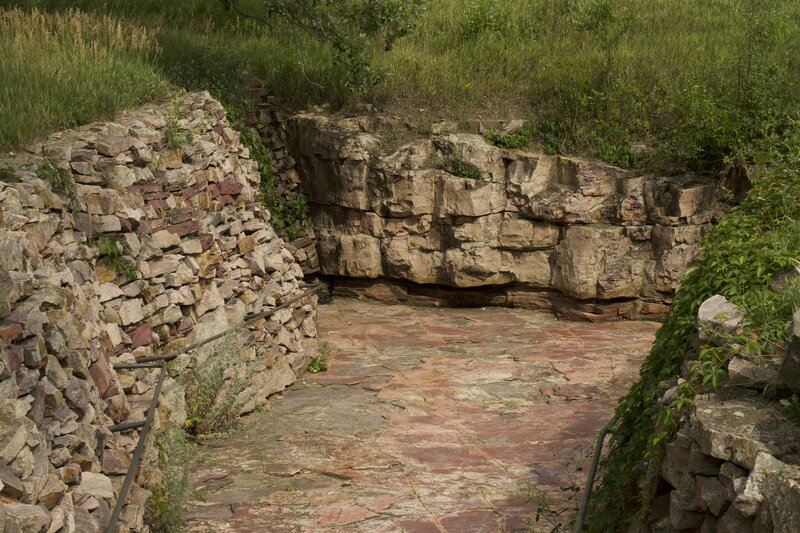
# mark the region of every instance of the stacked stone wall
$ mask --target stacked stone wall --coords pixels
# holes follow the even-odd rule
[[[288,202],[293,202],[298,195],[304,195],[301,186],[301,180],[296,168],[296,162],[286,143],[286,121],[291,112],[274,97],[269,96],[265,87],[253,87],[253,97],[257,104],[254,110],[247,117],[247,125],[260,136],[269,153],[276,192]],[[295,238],[287,241],[285,245],[298,261],[305,275],[310,276],[319,273],[319,262],[316,245],[316,233],[312,224],[307,224]]]
[[[270,225],[270,215],[256,200],[260,177],[236,133],[226,121],[224,109],[206,93],[182,96],[179,102],[148,105],[111,121],[62,132],[0,161],[0,455],[0,531],[93,532],[105,528],[139,437],[138,430],[113,433],[107,429],[115,423],[143,420],[154,393],[157,369],[113,370],[114,363],[133,363],[137,357],[169,353],[235,326],[246,314],[264,311],[304,292],[303,273],[298,263]],[[248,325],[244,334],[249,342],[235,373],[247,379],[239,410],[246,412],[298,379],[315,351],[315,296]],[[214,352],[211,346],[180,357],[171,368],[161,396],[155,431],[169,421],[183,423],[183,384],[187,368]],[[140,484],[157,460],[151,446],[123,511],[121,531],[142,531],[148,491]]]
[[[745,312],[718,295],[703,303],[699,312],[697,346],[709,345],[723,348],[729,352],[727,375],[718,389],[699,395],[673,441],[668,444],[660,469],[660,481],[644,531],[652,532],[787,533],[800,531],[800,429],[777,400],[793,392],[800,392],[799,368],[800,352],[800,311],[794,317],[791,337],[784,358],[767,356],[744,356],[737,347],[726,340],[741,334]],[[667,406],[677,397],[674,383],[665,384],[662,403]]]

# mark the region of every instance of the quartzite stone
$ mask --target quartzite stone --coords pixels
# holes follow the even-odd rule
[[[730,338],[741,334],[745,315],[743,310],[720,295],[715,295],[702,303],[699,309],[697,326],[701,341],[712,342],[719,345],[724,345],[730,343]]]
[[[120,118],[120,123],[95,124],[46,140],[47,149],[25,152],[26,164],[36,167],[40,153],[54,154],[76,183],[77,205],[67,206],[67,194],[54,194],[49,183],[27,170],[20,184],[0,184],[0,256],[0,402],[0,493],[0,519],[7,529],[64,533],[100,531],[108,522],[115,494],[136,443],[136,434],[112,434],[107,428],[114,423],[143,418],[154,389],[156,370],[123,371],[117,376],[110,364],[135,361],[137,357],[173,351],[192,341],[222,332],[249,312],[262,310],[288,294],[297,294],[301,270],[267,222],[269,215],[261,205],[252,205],[260,178],[236,136],[224,127],[224,111],[205,94],[185,96],[188,111],[177,127],[192,129],[193,143],[174,151],[163,145],[166,107],[153,104]],[[312,354],[287,352],[286,346],[275,345],[275,357],[246,351],[248,366],[236,369],[253,380],[239,412],[253,410],[270,394],[294,383]],[[303,332],[312,336],[315,309],[297,303],[279,334],[281,343],[302,351]],[[143,532],[147,493],[135,484],[123,516],[126,528]],[[158,413],[183,422],[183,390],[168,379],[162,401],[171,405]],[[241,244],[260,256],[260,278],[255,277],[237,251],[237,239],[223,232],[233,225],[249,237]],[[263,321],[252,326],[252,338],[265,343],[268,335]],[[153,469],[156,457],[151,448],[145,456],[143,470]],[[38,506],[5,505],[15,498]],[[106,243],[116,243],[118,251],[99,250]]]

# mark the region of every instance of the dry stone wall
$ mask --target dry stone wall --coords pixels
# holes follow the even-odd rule
[[[685,268],[698,251],[698,242],[722,213],[716,184],[710,179],[687,175],[670,177],[640,176],[605,164],[574,158],[538,155],[517,150],[504,150],[486,143],[481,135],[441,132],[391,147],[392,137],[403,133],[401,127],[380,128],[368,117],[337,119],[310,112],[289,116],[285,123],[287,142],[309,202],[316,232],[321,274],[335,277],[343,292],[392,299],[405,299],[416,295],[453,304],[508,305],[553,309],[568,317],[595,319],[663,315]]]
[[[252,88],[252,98],[258,103],[255,108],[246,118],[247,125],[259,135],[269,152],[273,180],[276,192],[287,202],[292,202],[299,196],[303,196],[300,177],[296,168],[296,161],[289,151],[286,141],[285,123],[290,113],[276,98],[268,95],[268,90],[260,85]],[[313,225],[308,224],[296,237],[286,240],[285,245],[298,261],[305,275],[309,276],[319,273],[319,263],[316,246],[316,235]]]
[[[800,388],[796,364],[800,356],[800,311],[794,317],[791,337],[783,359],[764,356],[746,357],[727,341],[733,335],[741,334],[745,319],[743,311],[718,294],[702,304],[699,312],[697,346],[710,345],[725,348],[731,352],[726,379],[718,390],[697,396],[691,412],[681,426],[674,441],[668,444],[660,470],[661,480],[644,531],[660,532],[785,533],[800,531],[800,429],[776,399]],[[666,389],[661,400],[666,406],[677,397],[675,387]]]
[[[270,214],[255,201],[260,177],[219,103],[204,93],[184,96],[178,104],[150,105],[107,122],[57,134],[2,162],[3,180],[0,184],[0,531],[91,533],[105,528],[138,439],[138,430],[113,433],[107,428],[115,423],[142,420],[153,395],[157,371],[146,369],[114,371],[113,365],[151,354],[165,354],[228,329],[249,313],[263,311],[303,292],[302,269],[270,226]],[[230,373],[248,379],[241,410],[247,411],[298,379],[315,350],[315,301],[313,297],[248,325],[244,362]],[[184,369],[212,353],[210,348],[178,358],[163,388],[157,427],[172,419],[182,423]],[[143,521],[148,493],[141,485],[134,485],[122,514],[122,531],[146,531]],[[155,452],[151,447],[140,470],[139,483],[155,466]]]

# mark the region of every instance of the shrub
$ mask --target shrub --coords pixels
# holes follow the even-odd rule
[[[152,496],[148,503],[148,514],[154,533],[176,533],[181,532],[183,509],[191,493],[191,487],[188,474],[191,461],[189,444],[186,439],[186,434],[180,427],[168,426],[157,435],[156,442],[160,474],[156,482],[151,486]]]
[[[679,387],[679,398],[667,408],[659,409],[659,384],[679,375],[685,359],[690,353],[699,304],[715,294],[721,294],[745,310],[749,324],[745,329],[741,342],[746,353],[756,356],[782,353],[794,308],[800,303],[800,296],[796,289],[780,293],[767,289],[774,275],[800,255],[800,144],[797,139],[800,128],[771,146],[771,164],[755,176],[755,185],[743,203],[731,210],[703,242],[703,254],[687,271],[676,295],[667,320],[657,333],[654,346],[641,368],[640,379],[618,405],[608,454],[603,463],[603,477],[599,489],[593,496],[590,514],[590,531],[617,531],[622,521],[638,521],[646,516],[648,503],[666,442],[670,439],[687,409],[691,407],[696,393],[705,387],[715,386],[728,356],[726,352],[711,347],[701,350],[691,368],[691,378]]]
[[[489,143],[501,148],[510,149],[524,149],[530,146],[533,140],[534,130],[533,126],[527,121],[521,128],[511,133],[501,133],[493,130],[486,134],[486,139]]]
[[[246,371],[246,352],[247,344],[243,338],[248,332],[243,326],[233,330],[220,340],[215,342],[209,356],[202,362],[195,361],[186,379],[185,390],[187,417],[184,428],[191,434],[202,434],[214,432],[226,427],[238,416],[240,408],[247,401],[242,401],[238,398],[248,385],[250,377]]]
[[[138,278],[137,270],[133,263],[133,261],[124,257],[116,236],[106,234],[99,237],[97,243],[98,247],[99,261],[105,264],[115,271],[117,275],[125,277],[129,282]]]

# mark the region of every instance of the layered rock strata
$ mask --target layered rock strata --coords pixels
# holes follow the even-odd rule
[[[729,350],[731,355],[726,367],[727,377],[717,391],[697,396],[691,411],[681,426],[675,439],[667,445],[665,457],[661,464],[658,494],[652,502],[652,510],[643,531],[760,532],[790,533],[800,530],[800,429],[776,399],[798,388],[797,375],[791,368],[800,353],[800,311],[794,316],[792,334],[781,366],[780,357],[762,356],[743,356],[730,339],[741,334],[745,318],[744,311],[718,295],[703,303],[698,316],[698,345],[709,345]],[[661,401],[666,406],[676,398],[676,387],[664,391]]]
[[[520,305],[555,309],[570,316],[589,318],[632,317],[663,314],[687,264],[698,252],[698,242],[722,212],[714,181],[689,175],[670,177],[640,176],[609,165],[574,158],[538,155],[517,150],[506,150],[487,144],[480,135],[442,133],[414,140],[394,149],[387,148],[394,130],[373,130],[369,119],[334,119],[316,114],[297,114],[288,118],[285,125],[288,146],[311,206],[312,221],[316,231],[321,274],[352,280],[391,280],[390,286],[375,292],[405,298],[414,293],[432,294],[426,285],[468,290],[449,292],[451,301],[466,293],[469,301],[486,288],[483,304]]]
[[[112,364],[133,362],[136,357],[170,353],[236,325],[246,314],[265,310],[302,293],[303,274],[297,262],[270,226],[270,215],[255,199],[260,177],[219,104],[204,93],[185,96],[179,105],[150,105],[112,121],[60,133],[1,163],[0,200],[0,523],[6,531],[45,532],[93,532],[105,528],[139,436],[137,430],[113,433],[108,428],[115,423],[143,420],[153,394],[157,371],[148,369],[114,371]],[[249,325],[243,334],[250,341],[237,368],[229,372],[247,379],[241,411],[252,410],[269,395],[293,383],[304,370],[314,350],[316,301],[313,297]],[[184,370],[213,352],[213,345],[178,358],[162,391],[157,428],[171,419],[182,424]],[[142,531],[148,491],[135,483],[123,510],[121,531]],[[155,466],[155,451],[150,447],[138,482]]]

